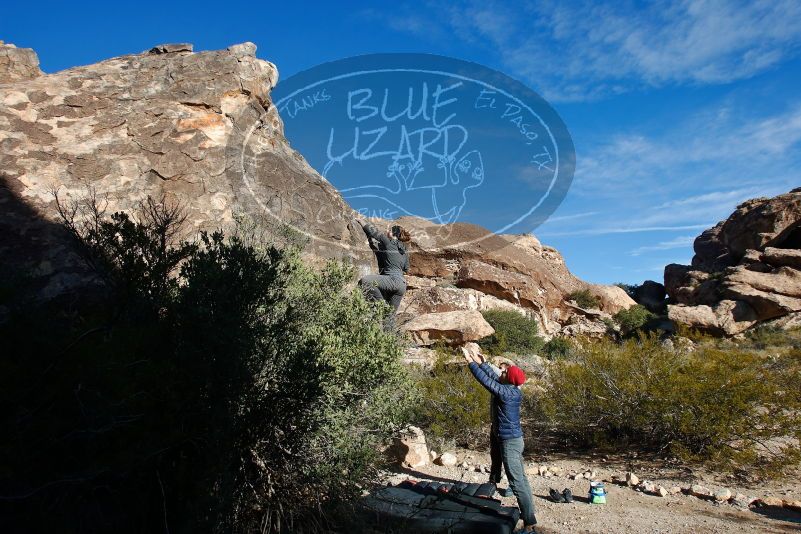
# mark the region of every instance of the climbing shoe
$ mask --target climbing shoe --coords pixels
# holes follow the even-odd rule
[[[564,495],[556,490],[552,488],[549,491],[549,495],[553,502],[558,503],[565,503],[566,501]]]
[[[573,496],[572,492],[569,488],[565,488],[562,493],[564,500],[564,502],[568,503],[572,503],[573,501]]]

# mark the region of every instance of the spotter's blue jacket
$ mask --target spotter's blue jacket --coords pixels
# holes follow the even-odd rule
[[[484,362],[480,366],[474,362],[470,362],[469,369],[475,377],[492,395],[492,430],[502,441],[523,436],[520,420],[520,411],[522,399],[522,393],[519,387],[509,384],[503,384],[499,382],[499,376],[493,371],[488,363]]]

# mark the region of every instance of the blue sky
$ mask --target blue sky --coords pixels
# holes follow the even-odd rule
[[[0,24],[0,39],[36,50],[46,73],[119,55],[138,52],[162,42],[193,42],[196,50],[216,49],[249,40],[258,44],[258,56],[276,63],[283,78],[323,62],[359,54],[382,52],[427,52],[470,60],[504,72],[536,90],[552,104],[569,127],[577,152],[576,174],[570,193],[555,215],[535,232],[538,238],[562,251],[572,271],[586,280],[603,283],[660,280],[665,263],[690,261],[693,239],[703,229],[726,217],[741,201],[756,196],[776,195],[801,184],[801,2],[776,0],[761,2],[717,1],[677,2],[392,2],[258,2],[72,3],[5,3]]]

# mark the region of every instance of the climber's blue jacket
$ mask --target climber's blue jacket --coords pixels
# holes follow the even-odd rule
[[[491,368],[488,363],[484,362],[480,366],[474,362],[470,362],[469,369],[475,377],[492,395],[491,409],[492,413],[492,430],[502,441],[523,436],[520,420],[520,410],[522,399],[522,392],[518,387],[510,384],[503,384],[498,381],[499,377]]]

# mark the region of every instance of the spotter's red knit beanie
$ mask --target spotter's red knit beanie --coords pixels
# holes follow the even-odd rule
[[[522,385],[526,380],[526,376],[523,370],[516,366],[510,366],[507,370],[507,378],[510,383],[516,386]]]

